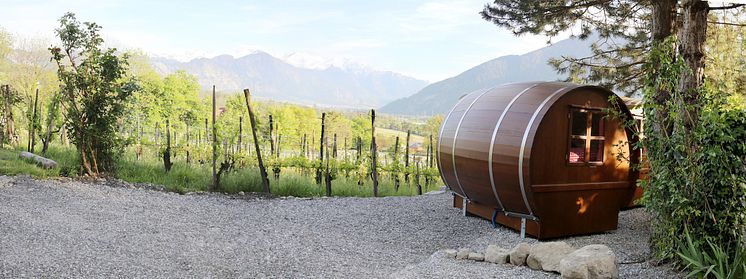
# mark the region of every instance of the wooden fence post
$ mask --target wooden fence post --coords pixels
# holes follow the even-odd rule
[[[251,109],[250,102],[250,93],[249,89],[244,89],[244,93],[247,109],[249,114],[249,118],[252,130],[252,134],[253,138],[259,166],[262,181],[263,191],[270,194],[270,187],[268,178],[267,173],[262,160],[259,144],[257,137],[256,130],[256,124],[253,110]]]

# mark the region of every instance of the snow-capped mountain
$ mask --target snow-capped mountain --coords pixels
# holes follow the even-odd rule
[[[247,55],[238,58],[228,55],[221,55],[210,58],[199,58],[186,62],[160,57],[151,57],[151,62],[157,71],[164,74],[182,69],[196,76],[203,88],[207,89],[215,85],[218,90],[224,92],[239,91],[243,88],[249,88],[258,96],[277,100],[312,105],[358,108],[374,108],[394,100],[412,95],[427,85],[428,82],[388,71],[377,71],[345,59],[328,59],[300,53],[289,54],[280,59],[262,51],[255,51]]]

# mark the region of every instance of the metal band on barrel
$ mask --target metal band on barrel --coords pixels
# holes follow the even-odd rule
[[[493,171],[493,158],[494,146],[496,138],[497,133],[502,122],[510,109],[517,99],[526,92],[535,87],[539,84],[533,84],[522,91],[512,98],[512,99],[507,105],[501,114],[496,124],[492,134],[489,148],[488,159],[488,171],[492,190],[497,202],[500,207],[502,211],[505,211],[498,194],[497,194]]]
[[[521,189],[522,197],[530,215],[534,216],[533,212],[530,206],[527,198],[525,186],[523,176],[523,165],[525,150],[525,146],[530,132],[534,122],[539,113],[550,100],[555,96],[563,92],[563,91],[572,86],[566,86],[557,90],[547,97],[537,108],[533,114],[527,126],[522,139],[519,156],[518,165],[518,170],[519,182]]]
[[[458,134],[461,126],[465,117],[474,104],[483,96],[495,87],[491,88],[487,89],[474,99],[466,109],[462,115],[459,121],[454,134],[454,138],[452,146],[452,162],[454,174],[457,184],[466,198],[470,201],[470,199],[461,186],[456,167],[455,154],[455,150],[458,138]]]
[[[438,165],[439,171],[441,175],[442,181],[447,184],[449,184],[448,183],[443,172],[440,153],[440,147],[442,138],[442,134],[444,130],[446,124],[450,118],[451,115],[456,108],[465,98],[465,95],[462,99],[461,97],[448,113],[444,119],[442,124],[441,125],[440,130],[438,136],[437,156],[438,160]]]

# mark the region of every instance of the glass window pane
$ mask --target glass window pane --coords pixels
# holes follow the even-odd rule
[[[591,135],[594,136],[604,136],[604,122],[605,122],[604,118],[604,114],[600,113],[594,113],[593,112],[591,122],[592,120]]]
[[[587,119],[588,113],[576,110],[573,109],[571,117],[571,135],[578,135],[583,136],[587,135]]]
[[[570,145],[568,157],[568,161],[571,163],[581,163],[585,162],[585,142],[587,142],[583,139],[572,139],[570,143]]]
[[[602,162],[603,160],[604,146],[604,140],[591,140],[590,144],[589,159],[590,162]]]

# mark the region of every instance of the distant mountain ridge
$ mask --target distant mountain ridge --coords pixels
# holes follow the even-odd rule
[[[151,63],[158,73],[167,74],[181,69],[196,76],[204,89],[211,88],[214,84],[219,91],[237,91],[249,87],[256,96],[307,105],[331,106],[351,108],[374,108],[394,100],[414,94],[427,85],[429,82],[387,71],[379,71],[358,67],[341,68],[334,66],[318,69],[303,68],[292,65],[265,52],[258,51],[238,58],[227,55],[222,55],[211,58],[198,58],[184,63],[174,59],[155,57],[150,58]]]
[[[572,39],[563,40],[543,48],[521,55],[507,55],[486,62],[472,68],[458,75],[429,85],[411,96],[394,101],[380,108],[379,111],[384,113],[421,116],[447,113],[462,95],[479,89],[512,82],[535,81],[551,81],[565,78],[560,75],[548,64],[548,60],[554,57],[558,58],[563,55],[567,56],[582,57],[591,55],[590,44],[596,39],[590,38],[586,40]]]

